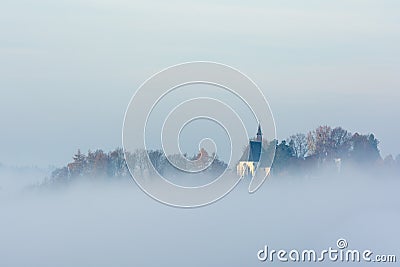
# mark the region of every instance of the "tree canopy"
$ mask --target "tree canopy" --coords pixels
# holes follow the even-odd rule
[[[297,133],[284,140],[263,141],[263,153],[268,153],[272,157],[271,150],[275,145],[275,153],[272,168],[272,174],[289,173],[306,173],[324,166],[339,164],[357,166],[364,168],[378,165],[389,166],[393,169],[400,170],[400,154],[395,157],[389,155],[383,161],[378,146],[380,141],[371,133],[367,134],[351,133],[341,127],[332,127],[325,125],[310,131],[306,134],[302,133]],[[67,166],[54,170],[51,175],[51,181],[69,181],[83,176],[96,177],[126,177],[130,175],[127,167],[126,160],[130,162],[134,169],[129,171],[142,175],[146,173],[150,174],[153,169],[148,166],[148,162],[145,157],[149,159],[155,170],[161,174],[168,171],[176,171],[169,160],[178,160],[183,159],[177,155],[169,155],[168,159],[161,150],[140,150],[124,155],[122,148],[118,148],[113,151],[106,153],[100,149],[93,151],[89,150],[85,155],[79,149]],[[193,164],[207,164],[211,162],[211,166],[205,170],[209,173],[220,174],[227,168],[227,164],[214,155],[208,155],[207,151],[203,150],[198,154],[190,158],[185,155],[188,159],[195,160]]]

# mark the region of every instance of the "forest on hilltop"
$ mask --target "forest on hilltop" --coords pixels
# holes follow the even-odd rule
[[[282,141],[274,140],[270,141],[264,140],[263,146],[267,154],[275,146],[274,161],[271,170],[272,175],[309,175],[321,169],[343,169],[350,168],[363,170],[374,169],[383,169],[397,173],[400,171],[400,154],[395,158],[391,155],[382,159],[378,146],[380,141],[372,134],[351,133],[341,127],[320,126],[306,134],[297,133]],[[129,177],[130,175],[122,148],[118,148],[113,151],[106,153],[100,149],[83,154],[80,150],[72,157],[73,161],[65,166],[54,170],[46,183],[53,183],[66,182],[78,179],[80,177],[97,177],[114,178]],[[148,156],[156,171],[162,173],[177,171],[161,150],[138,150],[133,153],[127,153],[126,158],[135,168],[131,171],[138,175],[152,174],[152,169],[144,158]],[[209,155],[204,149],[198,154],[191,157],[184,156],[201,164],[211,164],[203,173],[218,176],[227,168],[227,164],[219,159],[216,155]],[[175,154],[168,159],[178,158]]]

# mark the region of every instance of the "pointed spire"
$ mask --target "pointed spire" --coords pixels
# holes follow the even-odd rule
[[[258,128],[256,140],[260,142],[262,141],[262,133],[260,124],[259,123]]]

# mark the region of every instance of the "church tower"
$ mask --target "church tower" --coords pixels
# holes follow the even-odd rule
[[[270,171],[270,167],[266,167],[264,162],[260,162],[260,159],[262,151],[262,132],[260,124],[258,126],[258,130],[256,134],[256,138],[249,139],[249,144],[246,148],[237,166],[237,174],[242,177],[250,176],[254,177],[256,169],[259,167],[263,169],[267,175]]]
[[[261,142],[262,142],[262,133],[260,124],[259,124],[257,133],[256,137],[256,141]]]

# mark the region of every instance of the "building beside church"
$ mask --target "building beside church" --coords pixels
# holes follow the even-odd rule
[[[248,145],[245,150],[237,166],[237,175],[244,177],[254,177],[256,169],[259,163],[262,150],[262,134],[261,127],[259,124],[255,140],[250,140]],[[258,167],[264,167],[265,171],[269,172],[270,168],[267,168],[263,166]]]

